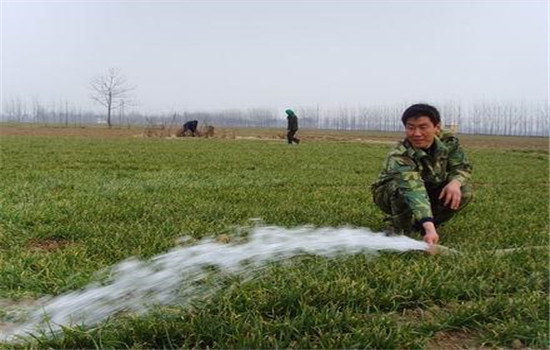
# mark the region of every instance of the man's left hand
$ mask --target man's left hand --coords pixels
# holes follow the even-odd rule
[[[439,200],[443,199],[444,205],[449,207],[454,210],[458,209],[460,205],[462,195],[461,192],[461,183],[457,180],[452,180],[443,188],[439,196]]]

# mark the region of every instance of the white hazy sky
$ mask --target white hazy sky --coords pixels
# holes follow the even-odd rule
[[[548,101],[548,3],[544,1],[450,1],[129,1],[17,1],[1,0],[1,74],[2,102],[17,97],[29,102],[37,100],[46,105],[63,101],[87,109],[100,109],[90,98],[89,81],[112,67],[118,68],[136,88],[133,93],[137,109],[149,112],[258,107],[277,108],[318,105],[327,107],[389,104],[407,101]]]

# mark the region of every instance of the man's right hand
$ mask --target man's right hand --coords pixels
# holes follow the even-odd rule
[[[423,238],[424,242],[429,243],[427,244],[433,245],[437,244],[439,240],[439,235],[436,233],[426,233]]]

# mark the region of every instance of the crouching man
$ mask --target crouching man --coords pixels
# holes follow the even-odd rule
[[[187,135],[186,134],[188,131],[194,138],[197,134],[197,131],[198,121],[196,120],[186,122],[183,126],[183,135]]]
[[[416,230],[423,234],[423,240],[430,244],[437,244],[439,240],[438,227],[467,205],[472,200],[473,190],[470,183],[471,167],[456,137],[450,133],[440,129],[440,114],[435,107],[425,104],[415,104],[405,110],[401,119],[405,129],[405,138],[388,154],[383,168],[377,180],[371,187],[374,202],[388,217],[393,232],[400,234],[409,234]]]

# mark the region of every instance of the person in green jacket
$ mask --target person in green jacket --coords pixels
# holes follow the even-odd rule
[[[405,139],[401,141],[387,155],[383,168],[378,178],[371,187],[374,203],[387,214],[394,233],[408,234],[419,230],[425,242],[436,245],[439,241],[438,226],[447,221],[470,202],[473,196],[473,190],[470,182],[472,168],[456,137],[452,133],[442,130],[439,111],[433,106],[426,104],[415,104],[405,110],[401,119],[405,129]]]
[[[287,139],[289,144],[292,144],[294,141],[297,145],[298,144],[300,143],[300,139],[295,136],[295,135],[298,130],[298,119],[293,110],[289,109],[288,108],[285,112],[287,115]]]

